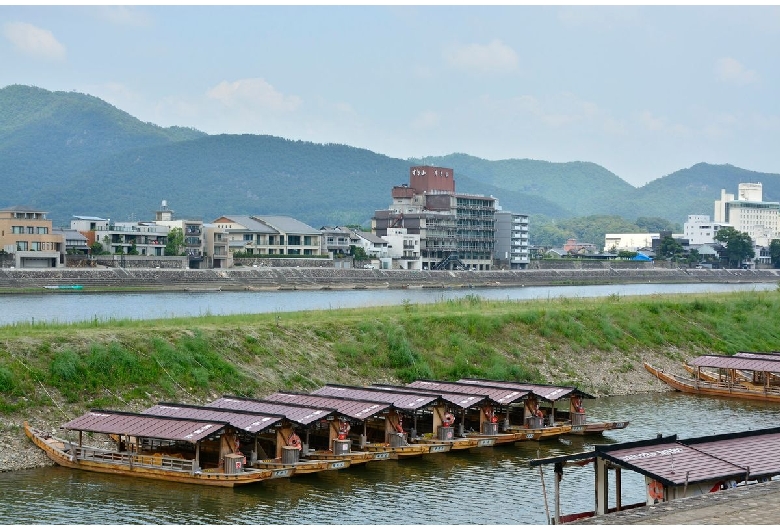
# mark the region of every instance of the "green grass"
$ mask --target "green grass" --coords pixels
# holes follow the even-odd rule
[[[523,302],[487,301],[475,296],[429,305],[402,304],[392,307],[256,315],[216,316],[147,321],[125,320],[95,321],[73,324],[22,324],[0,327],[0,412],[11,413],[52,404],[56,400],[89,406],[125,407],[132,402],[150,403],[161,399],[201,402],[224,393],[259,397],[280,389],[308,390],[325,383],[360,384],[469,377],[553,383],[577,380],[581,362],[607,362],[617,378],[641,369],[644,355],[680,360],[704,353],[732,354],[739,350],[764,351],[780,349],[780,292],[742,293],[626,297],[610,296],[600,299],[559,299]],[[599,391],[581,381],[584,390]]]

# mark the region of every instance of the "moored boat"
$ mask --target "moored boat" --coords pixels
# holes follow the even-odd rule
[[[158,451],[146,454],[141,452],[126,450],[113,451],[74,443],[32,427],[25,421],[24,426],[25,434],[54,462],[64,467],[96,472],[210,486],[233,487],[252,484],[273,478],[289,477],[292,473],[290,469],[276,470],[244,470],[242,459],[236,457],[235,462],[229,459],[223,468],[201,469],[197,458],[188,459]],[[225,426],[218,424],[209,426],[205,423],[188,433],[193,435],[188,439],[197,442],[220,430]]]
[[[771,374],[776,371],[780,372],[780,360],[769,360],[710,355],[698,357],[688,363],[695,368],[702,366],[726,369],[724,380],[713,381],[699,377],[690,378],[669,374],[646,363],[643,364],[646,370],[674,389],[686,393],[722,397],[748,399],[775,402],[780,402],[780,387],[770,384],[773,378]],[[763,374],[764,385],[756,384],[746,384],[746,381],[735,378],[736,370],[748,371],[754,373],[759,372]]]

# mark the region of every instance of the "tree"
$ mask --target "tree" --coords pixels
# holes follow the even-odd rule
[[[352,255],[354,260],[359,261],[364,261],[370,259],[366,253],[364,248],[360,246],[352,245],[350,247],[350,251]]]
[[[131,245],[131,247],[129,251],[128,250],[128,255],[139,255],[139,254],[135,240],[134,240]]]
[[[747,259],[751,259],[755,257],[753,241],[747,233],[738,231],[732,227],[724,227],[719,230],[714,239],[726,245],[728,266],[732,268],[738,268],[743,261]]]
[[[661,240],[658,253],[660,257],[674,261],[678,261],[683,254],[684,250],[681,244],[671,236],[666,236]]]
[[[774,268],[780,268],[780,240],[776,239],[773,239],[770,244],[769,249],[771,262]]]
[[[90,246],[91,252],[94,255],[98,255],[103,253],[104,251],[103,245],[98,241],[96,241]]]
[[[107,253],[111,253],[111,240],[109,236],[105,235],[103,239],[103,246],[105,249]]]
[[[176,256],[181,255],[184,245],[184,240],[183,229],[176,227],[178,228],[173,228],[169,231],[165,249],[165,256]]]

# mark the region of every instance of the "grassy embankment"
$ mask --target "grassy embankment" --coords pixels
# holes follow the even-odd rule
[[[0,412],[8,418],[49,417],[52,423],[94,407],[136,410],[159,401],[202,403],[224,393],[260,397],[281,389],[309,390],[327,383],[360,385],[376,382],[404,382],[423,378],[450,380],[467,377],[573,384],[599,395],[615,392],[614,382],[643,375],[642,360],[672,363],[703,353],[733,353],[740,350],[757,351],[780,350],[780,291],[726,294],[677,295],[628,298],[615,295],[600,299],[561,299],[525,302],[487,301],[475,297],[429,305],[407,304],[395,307],[274,314],[139,321],[95,321],[69,325],[26,324],[0,327]]]

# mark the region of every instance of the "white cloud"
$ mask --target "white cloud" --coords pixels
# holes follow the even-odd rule
[[[3,35],[20,51],[30,56],[48,59],[61,59],[65,57],[66,53],[66,49],[54,36],[51,31],[40,28],[27,23],[19,22],[12,22],[4,24],[3,31]]]
[[[724,57],[719,60],[716,66],[716,72],[720,80],[741,85],[751,84],[758,81],[758,74],[753,70],[748,70],[738,61],[730,57]]]
[[[117,25],[135,27],[148,27],[152,26],[152,17],[147,13],[137,8],[124,6],[100,6],[96,8],[98,16],[105,20]]]
[[[502,73],[514,71],[518,66],[518,57],[514,50],[499,40],[495,39],[486,45],[474,44],[451,48],[445,52],[445,57],[450,64],[457,68],[478,73]]]
[[[263,79],[254,78],[252,79],[244,79],[231,82],[224,81],[207,91],[208,97],[219,101],[229,107],[240,107],[254,109],[265,109],[280,112],[291,112],[297,110],[303,101],[297,96],[291,95],[284,95]]]

